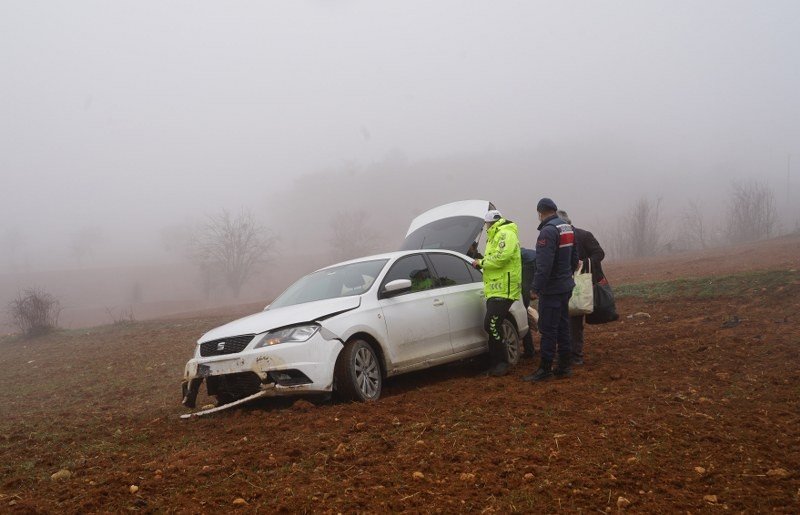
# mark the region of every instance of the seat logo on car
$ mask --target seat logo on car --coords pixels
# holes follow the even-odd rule
[[[225,349],[225,343],[227,342],[222,341],[217,344],[217,351],[221,351]]]

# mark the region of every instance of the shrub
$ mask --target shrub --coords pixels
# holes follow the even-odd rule
[[[728,214],[726,232],[728,240],[732,243],[744,241],[754,241],[769,238],[775,231],[777,223],[777,216],[773,193],[766,183],[754,180],[747,182],[732,182],[728,205]]]
[[[39,289],[28,289],[19,293],[9,304],[9,310],[12,322],[24,336],[30,338],[47,333],[58,327],[58,320],[61,310],[60,301],[51,294]]]

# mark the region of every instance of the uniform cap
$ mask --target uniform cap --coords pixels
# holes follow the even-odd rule
[[[484,221],[488,223],[489,222],[494,222],[502,218],[502,217],[501,213],[497,210],[490,210],[485,214]]]

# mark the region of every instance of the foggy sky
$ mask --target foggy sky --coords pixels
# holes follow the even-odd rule
[[[398,161],[436,174],[435,162],[457,176],[459,163],[478,162],[486,172],[457,188],[460,198],[491,198],[502,205],[503,191],[516,190],[510,210],[524,216],[521,199],[550,195],[577,206],[584,218],[621,208],[624,199],[662,195],[671,204],[709,196],[732,178],[762,177],[775,188],[777,203],[785,202],[787,154],[794,154],[793,188],[800,188],[800,3],[795,1],[419,2],[300,1],[286,2],[45,2],[4,0],[0,9],[0,236],[17,233],[35,266],[56,268],[69,259],[69,241],[82,231],[100,231],[115,260],[148,260],[158,251],[158,231],[220,209],[250,208],[291,242],[312,222],[292,225],[293,212],[320,198],[332,209],[339,204],[313,175],[355,170],[403,173]],[[401,216],[432,207],[408,201]],[[364,196],[392,197],[378,185]],[[424,199],[458,200],[444,192]],[[594,194],[607,193],[612,205]]]

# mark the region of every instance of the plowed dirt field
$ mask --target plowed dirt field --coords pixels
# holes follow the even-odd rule
[[[58,332],[35,340],[0,339],[0,512],[216,512],[236,508],[246,512],[514,512],[599,511],[673,512],[697,510],[800,513],[800,238],[785,238],[753,246],[607,266],[608,278],[618,287],[620,322],[586,328],[586,362],[570,379],[533,385],[519,380],[536,365],[525,360],[506,378],[483,378],[480,359],[387,380],[382,398],[376,403],[358,404],[264,401],[202,419],[180,420],[180,382],[183,367],[199,334],[242,313],[225,313]],[[61,469],[69,470],[69,478],[51,479]],[[751,254],[759,251],[760,260],[734,258]]]

